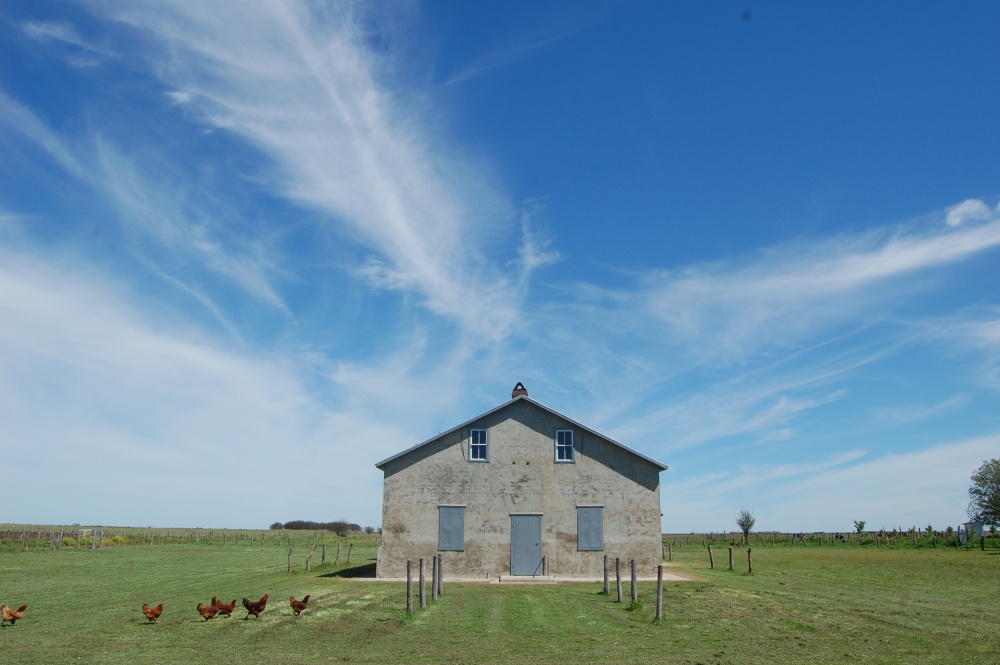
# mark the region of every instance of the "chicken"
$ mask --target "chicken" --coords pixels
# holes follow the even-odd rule
[[[207,606],[199,602],[197,609],[200,614],[204,617],[206,621],[213,619],[217,615],[218,610],[215,606],[209,605]]]
[[[143,604],[142,609],[143,613],[149,622],[159,622],[158,618],[162,614],[163,608],[163,603],[161,603],[156,607],[152,607],[148,604]]]
[[[296,616],[299,616],[301,612],[306,609],[310,596],[311,595],[306,595],[303,599],[297,600],[293,595],[290,599],[290,605],[292,609]]]
[[[258,601],[251,601],[245,597],[242,601],[242,605],[248,612],[248,613],[244,620],[248,619],[252,615],[259,618],[260,613],[264,611],[270,594],[266,594]]]
[[[211,604],[217,611],[218,615],[230,617],[236,605],[236,599],[233,599],[230,604],[226,604],[219,600],[214,595]]]
[[[5,604],[0,607],[0,614],[2,614],[2,620],[0,620],[0,626],[5,622],[9,622],[13,626],[17,620],[21,619],[25,611],[28,607],[28,604],[23,605],[16,610],[11,609]]]

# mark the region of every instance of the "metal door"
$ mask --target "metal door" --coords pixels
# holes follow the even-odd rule
[[[541,526],[542,515],[511,515],[511,575],[540,575],[542,571]]]

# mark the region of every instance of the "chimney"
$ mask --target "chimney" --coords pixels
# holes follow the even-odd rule
[[[512,391],[511,400],[520,396],[528,397],[528,392],[522,383],[518,382]]]

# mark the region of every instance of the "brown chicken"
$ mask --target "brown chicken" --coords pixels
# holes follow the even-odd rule
[[[143,613],[149,622],[159,622],[159,617],[162,613],[163,609],[163,603],[161,603],[156,607],[152,607],[148,604],[143,604],[142,609]]]
[[[303,599],[297,600],[293,595],[290,599],[290,604],[292,609],[296,616],[299,616],[302,611],[306,609],[310,596],[311,595],[306,595]]]
[[[245,597],[242,601],[242,605],[248,612],[245,620],[249,618],[252,615],[258,618],[261,612],[263,612],[266,607],[267,602],[269,598],[269,594],[265,594],[259,601],[251,601]]]
[[[219,600],[213,595],[211,605],[216,608],[218,615],[223,616],[230,617],[236,606],[236,599],[233,599],[230,604],[226,604]]]
[[[5,622],[9,622],[13,626],[17,620],[21,619],[25,611],[28,607],[28,604],[23,605],[16,610],[10,608],[5,604],[0,607],[0,614],[2,614],[2,620],[0,620],[0,626]]]
[[[198,612],[204,617],[206,621],[213,619],[216,615],[218,611],[217,608],[211,605],[205,605],[202,603],[198,603],[197,608]]]

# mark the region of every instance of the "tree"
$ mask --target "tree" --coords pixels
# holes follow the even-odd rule
[[[971,477],[973,484],[969,487],[970,503],[968,509],[968,514],[971,520],[991,524],[1000,523],[1000,459],[991,459],[984,462],[980,467]]]
[[[752,513],[748,509],[742,508],[739,513],[736,523],[742,531],[744,543],[747,542],[749,533],[755,524],[756,520]]]
[[[866,520],[854,520],[854,526],[856,530],[856,533],[861,534],[864,530],[866,524]]]

